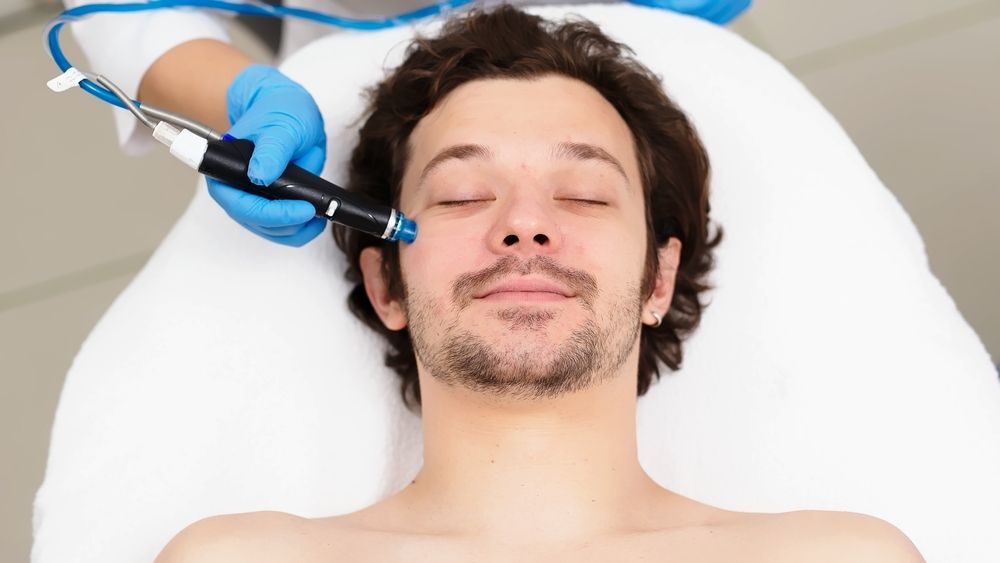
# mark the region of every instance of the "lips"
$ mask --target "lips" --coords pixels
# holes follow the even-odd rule
[[[546,297],[557,298],[562,297],[566,298],[575,297],[575,293],[565,286],[549,279],[524,277],[522,278],[504,280],[474,295],[476,299],[489,298],[517,297],[532,298],[542,298]]]

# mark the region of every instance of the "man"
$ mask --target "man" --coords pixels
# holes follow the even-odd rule
[[[774,514],[733,512],[707,505],[660,487],[639,465],[636,448],[635,404],[658,373],[658,361],[675,370],[681,361],[680,339],[698,324],[702,307],[699,300],[719,237],[708,237],[708,160],[694,130],[647,70],[625,57],[623,48],[586,21],[555,26],[510,7],[449,22],[438,39],[417,41],[400,68],[372,91],[371,110],[352,158],[350,187],[398,206],[420,224],[416,243],[400,247],[339,229],[334,235],[351,262],[351,310],[390,340],[387,363],[400,374],[404,398],[421,409],[424,437],[424,465],[411,484],[395,495],[357,513],[313,520],[276,512],[218,516],[188,526],[164,549],[158,561],[698,561],[840,561],[923,562],[907,537],[887,522],[861,514],[813,511]]]

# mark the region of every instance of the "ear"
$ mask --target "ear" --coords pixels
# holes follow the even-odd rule
[[[403,306],[400,302],[390,296],[387,280],[383,274],[382,259],[382,249],[373,247],[367,247],[362,250],[360,257],[360,267],[362,272],[366,293],[376,312],[385,326],[390,330],[396,331],[401,330],[407,326],[407,321]]]
[[[657,326],[658,322],[651,313],[657,313],[661,318],[665,318],[671,304],[674,291],[677,268],[679,264],[681,249],[681,243],[677,238],[671,237],[666,245],[662,246],[658,249],[659,268],[656,274],[655,286],[651,295],[646,301],[642,315],[643,323]]]

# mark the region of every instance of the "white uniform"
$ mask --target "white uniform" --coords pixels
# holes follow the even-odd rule
[[[88,61],[79,61],[83,69],[106,75],[134,99],[142,76],[155,60],[175,46],[194,39],[207,38],[228,42],[226,15],[215,11],[196,9],[168,10],[164,9],[128,14],[99,14],[69,25]],[[434,3],[430,0],[286,0],[284,5],[352,17],[378,17],[401,13]],[[297,18],[285,18],[279,60],[315,39],[327,34],[338,32],[339,28]],[[115,108],[114,115],[120,145],[126,154],[142,154],[155,144],[148,132],[129,112]],[[506,0],[512,4],[574,3],[570,0]],[[64,0],[69,7],[109,0]],[[480,0],[479,5],[499,4],[502,0]]]

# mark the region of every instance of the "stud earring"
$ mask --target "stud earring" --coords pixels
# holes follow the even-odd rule
[[[662,322],[662,317],[657,313],[653,311],[650,311],[650,313],[654,318],[657,322],[651,327],[656,328],[660,326]]]

